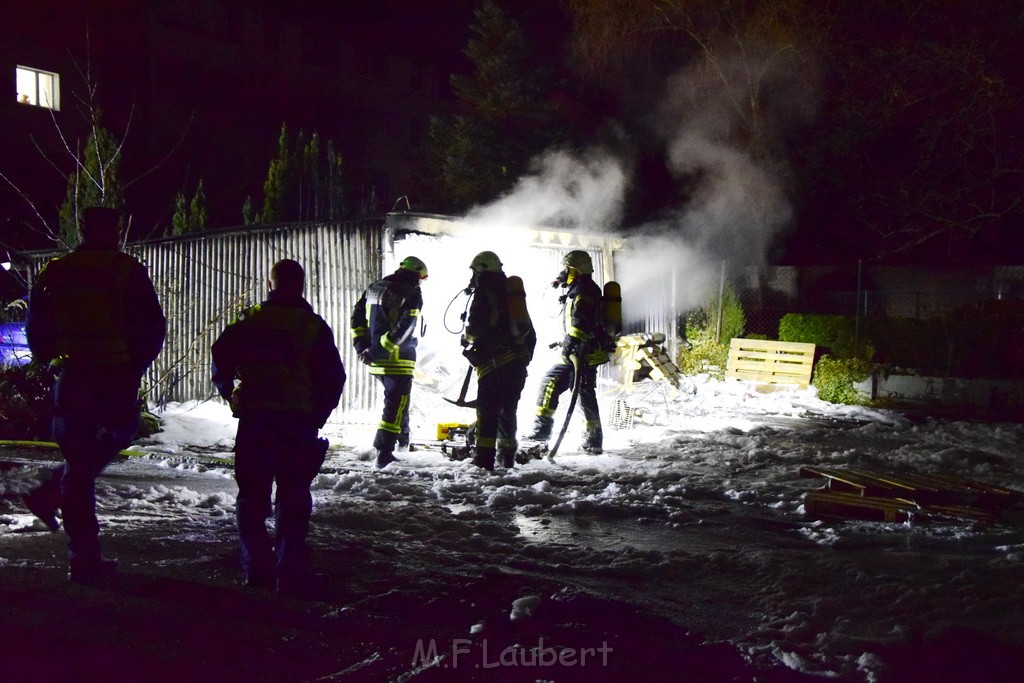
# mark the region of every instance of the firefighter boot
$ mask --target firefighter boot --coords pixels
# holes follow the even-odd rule
[[[376,466],[378,469],[382,469],[392,462],[397,462],[400,460],[394,456],[392,452],[388,451],[378,451],[376,459]]]
[[[490,448],[477,446],[475,455],[473,459],[473,464],[488,471],[494,471],[496,454],[495,448],[491,447]]]
[[[516,449],[504,449],[498,449],[497,460],[498,464],[507,469],[511,469],[515,466],[516,453]]]
[[[600,454],[604,451],[602,447],[603,441],[603,434],[601,428],[597,427],[596,429],[587,429],[582,445],[582,450],[589,454]]]
[[[117,572],[118,562],[112,559],[105,559],[100,557],[92,558],[75,557],[70,560],[69,580],[74,583],[99,585],[103,583]]]
[[[531,441],[545,442],[549,440],[551,435],[554,423],[553,418],[544,416],[537,416],[534,423],[532,432],[526,438]]]

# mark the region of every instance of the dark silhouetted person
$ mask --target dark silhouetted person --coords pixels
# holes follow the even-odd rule
[[[476,369],[478,386],[474,465],[493,471],[496,462],[507,469],[513,467],[518,444],[516,440],[518,403],[527,377],[527,369],[536,344],[536,337],[526,306],[520,280],[513,278],[520,286],[513,290],[497,255],[489,250],[476,255],[470,265],[473,274],[469,285],[473,293],[463,338],[464,355]]]
[[[418,257],[410,256],[403,260],[395,272],[372,284],[363,294],[354,307],[351,316],[352,343],[360,359],[381,382],[384,390],[384,406],[373,444],[377,453],[376,464],[380,469],[397,460],[394,454],[396,446],[408,446],[410,438],[409,419],[410,397],[416,358],[417,340],[415,334],[423,302],[419,283],[428,277],[427,267]]]
[[[565,267],[554,282],[567,290],[561,298],[564,305],[564,338],[561,343],[562,361],[551,368],[542,380],[533,432],[528,439],[547,442],[551,435],[560,394],[578,384],[579,390],[578,400],[583,412],[586,433],[582,447],[585,452],[593,454],[603,453],[603,435],[596,392],[597,367],[611,360],[607,349],[612,342],[604,327],[604,315],[602,291],[592,278],[593,268],[591,258],[585,251],[576,250],[568,252],[562,262]]]
[[[110,462],[136,435],[140,422],[140,381],[162,347],[166,329],[165,318],[146,269],[134,258],[119,250],[119,215],[113,208],[89,207],[83,212],[82,243],[73,251],[49,262],[40,273],[30,295],[27,335],[34,362],[52,365],[58,373],[54,393],[53,431],[66,463],[38,488],[24,498],[30,510],[53,530],[59,528],[55,513],[60,508],[67,537],[71,581],[83,583],[99,582],[116,572],[117,561],[101,557],[94,482]]]
[[[305,275],[300,263],[285,258],[273,266],[267,300],[242,312],[220,335],[212,347],[212,379],[222,397],[229,402],[239,420],[235,443],[235,476],[238,487],[236,514],[241,546],[241,561],[247,586],[300,595],[316,588],[317,576],[312,573],[307,542],[312,506],[311,485],[325,459],[328,443],[317,434],[337,406],[347,377],[331,329],[304,298]],[[274,539],[265,525],[272,509],[272,487],[276,482]]]

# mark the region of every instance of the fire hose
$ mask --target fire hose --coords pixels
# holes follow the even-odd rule
[[[572,354],[568,357],[572,364],[574,373],[573,385],[573,389],[564,422],[557,438],[547,457],[549,461],[553,461],[556,454],[565,435],[573,412],[577,401],[582,382],[582,374],[579,367],[580,361],[576,354]]]

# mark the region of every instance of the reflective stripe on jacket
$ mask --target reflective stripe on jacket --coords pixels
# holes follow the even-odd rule
[[[371,358],[370,373],[380,375],[413,375],[415,366],[417,341],[415,331],[420,319],[422,304],[422,295],[419,288],[419,275],[411,271],[400,270],[370,285],[353,308],[351,319],[352,342],[357,354],[369,351]]]
[[[609,362],[611,356],[601,346],[601,339],[603,335],[603,302],[601,289],[593,280],[590,275],[577,275],[569,287],[566,295],[564,325],[566,338],[563,344],[563,350],[576,345],[581,345],[582,357],[589,366],[596,366]]]

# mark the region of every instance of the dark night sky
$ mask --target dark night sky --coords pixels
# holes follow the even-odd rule
[[[1000,109],[990,122],[1001,137],[1001,149],[1024,154],[1024,111],[1021,106],[1024,77],[1016,67],[1024,53],[1020,12],[1014,14],[1011,3],[967,7],[954,3],[924,2],[910,15],[901,14],[908,2],[834,2],[834,41],[821,56],[822,88],[818,117],[787,139],[789,161],[796,173],[791,186],[796,232],[785,241],[781,256],[797,263],[877,256],[879,246],[863,225],[863,221],[905,220],[893,207],[864,200],[880,193],[931,188],[951,196],[965,185],[954,181],[979,175],[970,164],[986,164],[984,148],[971,161],[953,144],[947,150],[952,178],[926,177],[919,187],[898,185],[920,173],[942,174],[942,159],[931,159],[928,168],[920,165],[928,140],[912,143],[944,116],[956,123],[956,105],[972,92],[953,92],[940,69],[931,81],[914,73],[901,74],[902,57],[956,40],[990,47],[976,52],[988,60],[981,72],[998,78]],[[567,45],[571,24],[561,3],[550,0],[521,0],[505,3],[525,27],[537,63],[551,63],[559,79],[553,95],[576,130],[601,142],[612,129],[630,139],[636,176],[627,216],[636,223],[687,200],[688,181],[672,177],[649,125],[665,76],[693,56],[693,48],[683,49],[677,35],[644,37],[642,48],[621,53],[603,80],[574,68]],[[272,16],[313,26],[319,31],[355,34],[381,54],[397,49],[438,64],[444,73],[469,69],[462,53],[477,0],[418,2],[403,0],[309,0],[290,2],[258,2]],[[912,253],[901,258],[959,262],[1019,262],[1023,260],[1020,207],[1001,220],[990,220],[974,239],[935,242],[927,254]],[[62,13],[47,25],[47,35],[55,44],[82,47],[81,23],[89,7],[103,7],[103,21],[129,23],[132,9],[140,4],[129,0],[64,1]],[[18,23],[39,20],[45,2],[13,0],[0,28],[18,29]],[[1008,159],[1006,180],[992,190],[1001,197],[1020,192],[1020,157]],[[921,95],[919,106],[906,106],[883,125],[886,97]],[[963,205],[984,197],[986,188],[982,185],[965,193]],[[126,32],[124,42],[109,50],[131,54],[131,32]],[[943,144],[958,137],[955,124],[936,139]],[[131,73],[132,59],[120,60],[126,76]],[[110,117],[124,116],[124,108],[110,107]],[[257,3],[226,0],[250,7]],[[940,201],[938,209],[952,210]]]

